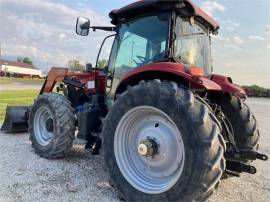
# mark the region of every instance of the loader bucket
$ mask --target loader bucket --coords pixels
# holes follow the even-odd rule
[[[28,119],[31,108],[30,106],[8,106],[6,112],[5,120],[1,128],[1,131],[12,133],[27,132],[28,130]]]

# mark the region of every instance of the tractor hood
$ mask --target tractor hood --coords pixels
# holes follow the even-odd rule
[[[197,20],[206,26],[209,27],[212,32],[217,32],[219,26],[217,22],[199,7],[189,0],[168,0],[164,1],[156,0],[142,0],[131,4],[119,9],[111,11],[109,15],[112,20],[112,24],[117,25],[121,23],[129,20],[135,18],[148,14],[160,12],[170,11],[174,10],[181,13],[185,16],[195,16],[196,20]]]

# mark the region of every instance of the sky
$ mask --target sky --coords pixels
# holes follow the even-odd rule
[[[0,0],[0,41],[2,49],[2,58],[13,60],[17,58],[17,56],[30,57],[38,68],[48,71],[51,66],[58,66],[65,67],[69,59],[78,59],[85,63],[90,62],[94,64],[101,43],[103,39],[108,33],[100,31],[90,33],[89,37],[83,37],[75,35],[75,25],[77,16],[83,16],[91,19],[91,25],[110,25],[110,20],[107,14],[112,10],[131,3],[136,0],[31,0]],[[232,77],[234,82],[241,85],[247,85],[256,84],[261,86],[270,88],[270,0],[192,0],[218,21],[221,27],[218,36],[213,36],[212,41],[212,49],[214,73],[226,75]]]

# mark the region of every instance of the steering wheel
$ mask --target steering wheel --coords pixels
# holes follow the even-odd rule
[[[163,58],[164,58],[165,52],[165,51],[162,52],[154,56],[153,60],[154,62],[159,60]]]
[[[145,57],[137,55],[138,56],[136,56],[139,61],[138,63],[135,58],[134,60],[133,58],[133,61],[137,64],[135,65],[140,66],[147,63],[149,60],[149,58],[147,61]]]
[[[139,55],[135,56],[140,60],[140,62],[144,63],[146,60],[146,58],[142,56],[137,56]]]

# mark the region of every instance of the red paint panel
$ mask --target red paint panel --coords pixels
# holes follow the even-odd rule
[[[246,96],[246,92],[242,88],[237,86],[232,83],[231,79],[225,76],[214,74],[212,75],[211,76],[211,80],[215,82],[216,83],[221,86],[223,92],[231,93],[236,95],[242,98],[245,98]]]
[[[194,15],[203,19],[208,23],[211,25],[213,30],[218,30],[219,26],[219,25],[216,20],[215,20],[203,10],[190,0],[184,0],[186,4],[189,4],[192,8],[194,11]],[[151,3],[143,0],[139,0],[132,3],[119,9],[116,9],[111,12],[112,13],[118,15],[119,13],[126,12],[131,9],[135,8],[139,6],[147,5],[151,4]],[[151,2],[153,4],[157,4],[158,2],[159,1],[155,0]],[[168,4],[174,1],[172,0],[167,0],[168,2]]]
[[[105,95],[106,93],[106,89],[107,77],[104,75],[99,75],[97,81],[97,86],[99,95]]]
[[[153,72],[151,71],[159,72],[163,72],[170,73],[178,75],[180,75],[185,78],[190,79],[190,75],[186,73],[185,74],[185,69],[183,64],[173,63],[168,62],[164,62],[162,63],[154,63],[145,65],[137,68],[130,72],[121,79],[121,83],[123,81],[127,82],[126,81],[133,79],[133,77],[134,77],[141,73],[148,72]]]
[[[183,64],[167,62],[162,62],[164,63],[155,63],[142,66],[137,68],[130,72],[121,79],[120,84],[121,85],[126,85],[135,78],[137,77],[141,74],[148,72],[152,72],[169,73],[174,75],[179,76],[179,80],[181,79],[185,79],[190,85],[192,89],[204,89],[212,91],[221,91],[221,87],[216,83],[201,75],[202,72],[198,72],[201,74],[199,76],[195,76],[188,73],[186,72],[192,72],[190,69],[195,68],[197,72],[198,70],[194,67],[188,68],[187,71],[186,70],[184,65]]]
[[[52,91],[54,87],[57,82],[61,82],[66,78],[73,79],[77,81],[78,81],[85,86],[84,91],[87,93],[96,93],[96,89],[87,89],[87,85],[88,81],[96,81],[97,79],[97,84],[99,89],[99,93],[105,94],[106,90],[106,75],[100,71],[97,71],[99,70],[89,72],[83,71],[78,71],[65,68],[53,67],[52,67],[48,74],[46,82],[43,87],[43,89],[41,93],[45,92],[47,93],[52,92]]]
[[[193,79],[197,79],[198,81],[199,82],[196,82],[201,84],[196,87],[195,84],[191,83],[191,86],[194,86],[193,89],[202,89],[202,87],[207,90],[210,91],[222,91],[222,88],[216,83],[212,81],[205,77],[193,77]]]
[[[214,30],[217,30],[219,28],[219,24],[218,23],[215,19],[210,16],[203,10],[190,0],[186,0],[193,8],[195,12],[195,15],[200,17],[207,21],[209,24],[213,26]]]

